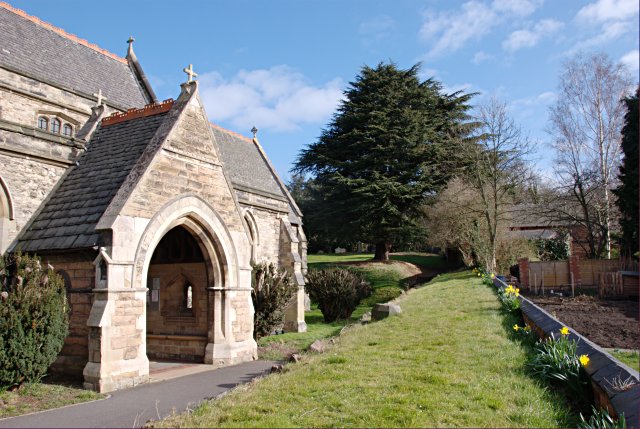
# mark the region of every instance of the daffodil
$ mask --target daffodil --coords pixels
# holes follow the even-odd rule
[[[564,327],[560,329],[560,333],[564,336],[568,335],[569,333],[569,328],[565,326]]]
[[[529,332],[531,329],[532,328],[528,325],[527,324],[524,328],[525,333],[526,332]]]
[[[585,366],[585,368],[588,364],[590,360],[590,359],[588,355],[584,355],[584,354],[579,357],[580,364],[581,362],[582,366]]]
[[[493,273],[491,273],[491,279],[494,279],[495,278],[495,274]]]
[[[516,323],[513,327],[514,331],[518,332],[518,331],[520,328]]]

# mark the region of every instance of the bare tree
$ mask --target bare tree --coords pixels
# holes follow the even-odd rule
[[[556,102],[550,109],[550,132],[554,139],[553,145],[556,152],[555,170],[561,189],[559,195],[571,195],[574,201],[555,205],[566,209],[558,214],[575,223],[584,225],[588,230],[589,253],[594,257],[599,257],[604,246],[607,258],[611,258],[611,225],[612,221],[611,194],[621,157],[621,139],[620,132],[625,112],[621,100],[632,91],[632,80],[623,65],[614,63],[604,52],[590,55],[578,54],[565,63],[560,76],[559,91]]]
[[[492,96],[487,102],[478,108],[478,119],[481,135],[477,142],[468,146],[470,165],[465,176],[465,181],[479,196],[479,206],[467,206],[468,210],[477,214],[483,222],[488,236],[488,249],[485,262],[486,268],[493,271],[496,267],[496,257],[498,241],[498,234],[506,220],[511,217],[514,199],[529,183],[531,176],[526,157],[530,154],[531,149],[529,140],[522,133],[520,128],[509,115],[507,104]]]

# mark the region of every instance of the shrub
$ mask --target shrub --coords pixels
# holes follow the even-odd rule
[[[273,263],[268,264],[262,263],[253,266],[252,291],[252,298],[254,309],[254,338],[258,338],[271,334],[274,328],[283,322],[284,310],[291,301],[297,290],[297,285],[294,284],[290,276],[286,271],[278,269]]]
[[[318,270],[309,272],[306,289],[310,296],[311,300],[317,303],[324,317],[324,321],[328,323],[336,320],[349,318],[362,299],[371,295],[371,287],[366,283],[361,275],[348,270],[335,269]]]
[[[398,297],[402,294],[402,290],[396,287],[390,286],[376,288],[371,295],[362,302],[368,306],[372,306],[378,303],[385,303],[393,300]]]
[[[0,309],[0,387],[11,387],[22,383],[39,381],[56,358],[61,349],[68,332],[68,323],[66,293],[63,279],[53,271],[51,265],[44,270],[38,257],[19,254],[0,258],[0,286],[1,290]]]

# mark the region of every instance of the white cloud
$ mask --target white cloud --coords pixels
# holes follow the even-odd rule
[[[630,71],[637,74],[640,68],[640,51],[636,49],[629,52],[623,56],[619,61],[626,66]]]
[[[323,123],[334,111],[342,95],[342,80],[335,79],[320,86],[310,85],[306,76],[284,65],[268,69],[242,70],[230,79],[226,79],[216,71],[204,74],[199,78],[201,96],[210,119],[215,122],[223,121],[228,122],[241,129],[248,129],[255,125],[259,128],[280,131],[296,131],[302,124],[313,123]]]
[[[557,96],[554,92],[550,91],[546,91],[534,96],[513,100],[511,103],[512,106],[516,107],[531,107],[540,106],[544,107],[552,103],[556,100]]]
[[[609,22],[603,24],[600,33],[595,36],[579,42],[570,49],[567,53],[569,55],[582,50],[586,50],[606,44],[615,40],[621,36],[631,31],[632,27],[630,22]]]
[[[596,23],[604,22],[614,20],[625,20],[634,18],[639,12],[639,5],[638,0],[598,0],[580,9],[576,16],[578,20],[587,22]]]
[[[491,59],[495,57],[494,56],[483,51],[477,51],[472,59],[473,64],[478,64]]]
[[[496,11],[504,12],[521,16],[527,16],[531,14],[538,8],[542,5],[543,1],[541,0],[494,0],[492,6]]]
[[[370,48],[375,48],[378,43],[390,36],[391,32],[394,30],[396,23],[392,18],[386,15],[381,15],[365,21],[360,24],[358,30],[364,45]]]
[[[493,28],[507,19],[524,17],[530,15],[542,4],[542,0],[495,0],[490,4],[475,0],[471,0],[462,4],[459,9],[436,12],[432,10],[426,10],[424,17],[424,21],[419,33],[420,38],[425,42],[430,43],[432,47],[427,54],[428,57],[434,57],[446,53],[450,53],[462,48],[469,40],[479,40],[491,32]]]
[[[564,26],[563,22],[551,19],[547,19],[537,22],[533,28],[514,31],[509,36],[502,44],[503,49],[510,51],[515,51],[524,48],[532,47],[538,44],[541,39],[552,35]]]

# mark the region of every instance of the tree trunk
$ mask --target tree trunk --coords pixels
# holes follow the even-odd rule
[[[392,246],[392,242],[383,241],[379,241],[381,242],[376,243],[376,249],[375,253],[374,260],[384,261],[388,261],[389,259],[389,254],[391,250]]]

